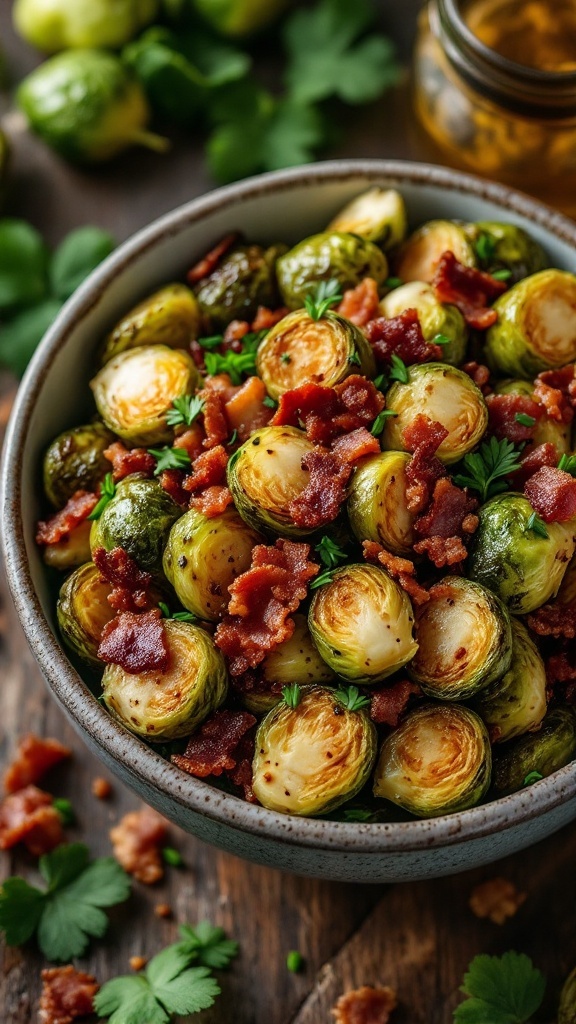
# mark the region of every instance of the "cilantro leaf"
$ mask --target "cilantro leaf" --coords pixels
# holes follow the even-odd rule
[[[191,426],[203,411],[204,407],[204,401],[197,396],[185,395],[178,398],[174,399],[172,404],[173,408],[168,411],[166,418],[168,426],[177,426],[183,424]]]
[[[165,470],[172,469],[185,469],[189,467],[191,463],[190,456],[186,449],[179,447],[172,447],[166,446],[160,449],[148,449],[149,454],[153,455],[158,460],[153,474],[157,476]]]
[[[471,453],[465,456],[462,463],[466,472],[454,475],[453,481],[457,486],[470,488],[477,491],[481,496],[483,503],[491,497],[508,489],[507,477],[519,468],[520,464],[519,459],[520,452],[511,441],[504,438],[499,442],[495,437],[491,437],[489,442],[482,443],[478,452]]]
[[[172,1013],[183,1014],[197,1013],[212,1006],[216,998],[221,991],[216,979],[212,976],[209,968],[201,966],[192,967],[180,972],[176,972],[170,977],[165,976],[162,980],[157,979],[153,980],[150,973],[158,957],[155,957],[148,966],[147,973],[155,998]]]
[[[470,964],[461,990],[469,997],[454,1010],[454,1024],[525,1024],[539,1008],[545,992],[545,980],[541,972],[534,967],[528,956],[511,951],[500,957],[484,955],[476,956]]]
[[[207,920],[198,924],[195,929],[187,925],[180,926],[179,932],[184,944],[193,950],[200,964],[213,969],[222,969],[228,966],[230,962],[238,953],[238,945],[236,941],[227,939],[224,930],[219,927],[214,927]]]
[[[143,1024],[167,1024],[171,1017],[158,1002],[145,977],[141,975],[119,976],[104,984],[94,998],[94,1009],[99,1016],[108,1017],[108,1024]]]
[[[69,298],[86,277],[113,251],[116,243],[110,234],[95,226],[85,225],[69,233],[63,240],[53,254],[49,269],[50,286],[54,297],[63,301]]]

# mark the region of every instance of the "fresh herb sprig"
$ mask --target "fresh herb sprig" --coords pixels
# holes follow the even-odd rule
[[[116,493],[116,486],[111,472],[106,474],[100,488],[100,496],[98,501],[92,512],[87,517],[89,521],[94,521],[99,519],[105,509]]]
[[[301,700],[301,687],[296,683],[286,685],[282,689],[282,698],[284,702],[289,708],[293,709],[297,708]]]
[[[576,478],[576,455],[563,454],[558,463],[558,469],[563,470]]]
[[[334,697],[346,710],[353,711],[358,711],[370,705],[370,698],[360,693],[358,687],[354,685],[350,685],[346,687],[340,687],[334,691]]]
[[[169,606],[163,601],[158,602],[158,606],[164,618],[182,622],[194,623],[198,621],[198,617],[189,611],[181,611],[171,612]]]
[[[516,413],[514,417],[515,421],[519,424],[529,428],[533,427],[536,423],[535,417],[525,413]]]
[[[505,438],[499,441],[495,437],[491,437],[489,441],[482,443],[478,452],[471,453],[465,456],[463,460],[464,473],[454,475],[454,481],[457,486],[470,488],[480,494],[483,503],[491,497],[508,489],[507,477],[520,468],[520,451],[514,444]]]
[[[539,772],[534,770],[527,774],[522,783],[522,787],[530,786],[536,782],[541,780],[545,777]]]
[[[542,1003],[546,984],[542,973],[535,967],[528,956],[511,951],[499,956],[477,955],[469,965],[461,990],[468,997],[454,1011],[453,1024],[527,1024]]]
[[[167,424],[172,427],[183,425],[191,426],[203,411],[204,407],[204,401],[197,396],[185,395],[173,400],[172,407],[168,412],[166,418]]]
[[[305,301],[305,307],[308,314],[314,321],[320,320],[331,308],[339,303],[343,298],[339,282],[335,279],[325,281],[320,281],[314,293],[306,294]]]
[[[405,384],[409,383],[409,372],[408,368],[404,362],[396,353],[392,353],[391,358],[391,367],[389,373],[390,380],[400,382]]]
[[[157,460],[153,475],[157,476],[165,470],[178,469],[185,469],[189,467],[191,463],[190,455],[187,450],[181,447],[176,447],[164,446],[162,449],[155,449],[151,448],[147,451]]]
[[[311,591],[319,587],[332,582],[333,578],[333,574],[334,570],[327,570],[318,575],[311,581],[310,586]]]
[[[329,535],[323,535],[319,543],[314,547],[320,556],[322,562],[328,569],[332,569],[336,567],[347,559],[347,554]]]
[[[244,376],[254,375],[256,371],[256,359],[258,347],[267,333],[267,329],[259,332],[250,332],[241,339],[242,349],[239,353],[232,350],[222,353],[213,351],[207,352],[204,360],[206,369],[209,376],[225,373],[229,375],[233,384],[240,385]]]
[[[376,418],[371,428],[371,434],[376,437],[379,437],[382,433],[387,419],[391,417],[396,417],[398,414],[392,410],[387,409],[383,409]]]
[[[545,523],[537,513],[533,510],[528,519],[526,525],[526,529],[531,531],[542,538],[547,539],[549,536]]]

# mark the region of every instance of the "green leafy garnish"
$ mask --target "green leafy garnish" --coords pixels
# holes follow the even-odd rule
[[[386,288],[390,289],[394,289],[401,286],[403,283],[402,279],[394,276],[390,276],[385,280],[384,284]]]
[[[286,962],[287,969],[292,973],[299,973],[302,969],[304,965],[304,959],[301,953],[295,949],[287,953]]]
[[[166,864],[175,867],[179,867],[183,865],[183,859],[180,853],[177,849],[170,847],[164,847],[162,850],[162,856]]]
[[[395,380],[405,384],[409,383],[409,372],[407,367],[403,360],[395,353],[392,353],[391,358],[391,367],[389,375],[390,380]]]
[[[361,367],[361,363],[360,358],[357,352],[354,352],[349,358],[348,362],[359,367]]]
[[[384,390],[388,385],[388,381],[386,375],[382,373],[376,377],[373,381],[374,386],[379,390]]]
[[[345,687],[340,687],[334,691],[334,698],[349,711],[358,711],[370,705],[370,698],[361,694],[357,686],[353,685]]]
[[[444,333],[439,333],[434,336],[431,343],[440,346],[445,346],[451,344],[451,339],[446,336]]]
[[[238,953],[238,945],[236,941],[227,939],[223,928],[213,926],[207,921],[202,921],[194,928],[188,925],[180,925],[179,934],[181,938],[180,947],[188,952],[190,956],[202,966],[217,970],[227,968],[232,960]]]
[[[547,539],[549,535],[544,522],[536,512],[532,512],[527,521],[526,529],[532,531],[539,536]]]
[[[233,384],[241,385],[243,375],[253,375],[256,371],[256,356],[259,344],[268,331],[264,330],[257,332],[250,332],[241,339],[242,349],[239,353],[229,350],[225,353],[207,352],[205,359],[206,370],[209,376],[225,373],[229,375]]]
[[[271,396],[267,395],[263,400],[263,404],[269,408],[274,410],[277,408],[278,404]]]
[[[184,469],[190,466],[191,463],[190,456],[186,449],[179,447],[172,447],[166,446],[160,449],[148,449],[149,454],[153,455],[157,462],[153,475],[157,476],[165,470],[174,469]]]
[[[526,1024],[540,1006],[544,996],[545,980],[541,972],[534,967],[528,956],[511,951],[499,956],[477,955],[469,965],[461,990],[468,998],[454,1010],[454,1024]]]
[[[396,417],[398,414],[392,410],[387,409],[383,409],[378,415],[373,424],[371,430],[371,434],[376,437],[380,436],[385,426],[386,419],[390,417]]]
[[[453,479],[456,486],[467,487],[478,492],[481,496],[482,502],[486,502],[489,498],[508,489],[507,477],[520,468],[519,457],[520,453],[513,443],[506,439],[498,441],[495,437],[491,437],[489,442],[482,443],[478,452],[467,454],[463,460],[463,466],[466,472],[455,475]]]
[[[310,585],[310,589],[315,589],[325,584],[331,583],[333,578],[333,570],[328,570],[318,575],[311,581]]]
[[[289,708],[294,709],[299,705],[301,698],[301,691],[300,687],[296,682],[282,687],[282,697],[284,702]]]
[[[498,269],[491,272],[491,276],[496,280],[502,281],[506,281],[510,279],[511,275],[511,270],[503,268],[505,269]]]
[[[339,282],[335,279],[324,281],[320,281],[314,294],[308,294],[305,299],[305,307],[308,314],[313,320],[317,321],[321,319],[331,307],[339,303],[342,299],[342,295]]]
[[[342,809],[342,816],[345,821],[352,822],[370,822],[373,817],[373,812],[367,808],[357,807],[350,807]]]
[[[514,418],[516,422],[524,426],[528,427],[532,427],[536,424],[536,419],[528,414],[524,413],[516,413]]]
[[[563,454],[558,463],[558,469],[563,470],[576,478],[576,455],[571,455]]]
[[[196,615],[188,611],[179,611],[172,613],[169,607],[166,603],[159,601],[158,605],[163,617],[170,620],[193,623],[199,621]]]
[[[291,355],[285,352],[280,355],[280,360],[282,364],[287,365],[291,363]]]
[[[204,407],[204,401],[197,396],[185,395],[178,398],[174,399],[172,404],[173,408],[168,411],[166,418],[167,424],[172,427],[182,425],[191,426],[203,411]]]
[[[228,446],[232,446],[236,444],[238,440],[238,432],[236,428],[235,428],[232,433],[227,443]]]
[[[539,772],[535,770],[527,774],[523,781],[522,786],[525,787],[531,785],[536,782],[541,780],[545,777]]]
[[[100,487],[100,497],[92,512],[87,516],[88,520],[93,521],[99,519],[102,513],[115,494],[116,488],[112,473],[107,473]]]
[[[477,239],[474,245],[475,252],[482,265],[489,266],[493,260],[495,253],[496,243],[493,237],[485,233],[481,233]]]
[[[346,552],[331,538],[327,535],[323,535],[319,543],[315,546],[315,550],[319,553],[322,563],[329,569],[333,569],[347,558]]]
[[[64,826],[70,826],[75,824],[77,819],[71,801],[65,798],[53,798],[53,806],[58,812]]]
[[[212,351],[220,347],[223,343],[224,338],[222,334],[218,334],[201,338],[198,339],[198,343],[205,351]]]

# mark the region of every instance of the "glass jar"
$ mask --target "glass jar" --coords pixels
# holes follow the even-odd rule
[[[418,119],[434,148],[430,155],[451,165],[511,184],[576,216],[576,0],[431,0],[421,13],[414,58],[414,101]]]

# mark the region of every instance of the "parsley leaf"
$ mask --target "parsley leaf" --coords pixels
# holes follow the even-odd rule
[[[267,334],[267,330],[256,332],[250,332],[242,338],[242,349],[239,353],[229,349],[226,353],[208,352],[205,357],[205,367],[209,376],[227,373],[235,385],[241,385],[243,375],[254,375],[256,371],[256,363],[257,351],[263,337]]]
[[[533,531],[537,535],[546,539],[550,536],[549,535],[544,522],[536,512],[532,512],[527,521],[525,529]]]
[[[294,709],[299,705],[301,698],[301,692],[300,687],[296,682],[282,687],[282,697],[284,702],[289,708]]]
[[[58,812],[64,826],[70,826],[75,824],[77,820],[75,812],[71,801],[65,798],[54,798],[52,805]]]
[[[40,234],[26,221],[12,218],[5,218],[0,221],[0,310],[4,311],[25,308],[33,305],[46,297],[48,293],[47,273],[48,269],[48,251]]]
[[[370,698],[361,694],[357,686],[353,685],[339,687],[334,692],[334,698],[349,711],[358,711],[370,705]]]
[[[308,294],[305,298],[305,307],[308,314],[314,321],[320,320],[330,308],[340,302],[343,296],[341,292],[340,283],[335,279],[324,281],[320,281],[314,294]]]
[[[180,925],[179,932],[183,944],[188,948],[201,965],[214,969],[223,969],[229,966],[230,962],[238,953],[238,943],[233,940],[227,939],[224,930],[219,927],[214,927],[207,921],[202,921],[194,928],[187,925]]]
[[[522,786],[525,787],[533,784],[538,781],[542,780],[545,777],[539,772],[535,770],[527,774],[523,781]]]
[[[404,362],[396,353],[392,353],[391,358],[391,367],[389,375],[390,380],[398,381],[405,384],[409,383],[409,370]]]
[[[222,345],[224,339],[222,334],[214,335],[198,339],[198,344],[204,349],[208,351],[213,351]]]
[[[384,281],[384,286],[389,289],[394,289],[401,286],[403,282],[401,278],[394,276],[390,276]]]
[[[343,809],[342,816],[345,821],[352,822],[370,822],[373,818],[373,812],[367,808],[359,807],[349,807]]]
[[[478,237],[474,245],[475,252],[479,260],[484,267],[488,266],[492,263],[495,253],[496,247],[496,243],[494,238],[488,234],[483,232]]]
[[[390,417],[396,417],[398,414],[392,410],[387,409],[383,409],[378,415],[373,424],[371,430],[371,434],[376,437],[380,436],[385,426],[386,419]]]
[[[153,455],[158,460],[153,475],[158,476],[162,471],[170,469],[184,469],[190,466],[191,462],[189,454],[186,449],[179,447],[172,447],[166,446],[160,449],[148,449],[149,454]]]
[[[525,413],[516,413],[514,418],[516,422],[524,426],[528,427],[532,427],[536,424],[536,418]]]
[[[456,486],[467,487],[479,492],[483,503],[491,497],[508,489],[508,484],[505,478],[518,469],[520,465],[519,458],[520,453],[513,443],[506,439],[497,442],[496,437],[491,437],[489,442],[482,443],[478,452],[470,453],[463,458],[463,466],[467,473],[455,475],[453,479]]]
[[[186,425],[191,426],[204,409],[204,401],[197,396],[185,395],[173,400],[173,408],[168,411],[166,418],[167,424],[170,426]]]
[[[342,562],[346,560],[347,556],[345,551],[333,540],[328,535],[324,535],[314,549],[319,553],[322,563],[330,569],[334,568]]]
[[[94,998],[94,1008],[97,1014],[108,1018],[108,1024],[140,1024],[144,1021],[148,1024],[166,1024],[171,1019],[169,1015],[156,999],[145,977],[141,975],[119,976],[104,984]]]
[[[454,1012],[454,1024],[525,1024],[539,1008],[545,992],[545,980],[541,972],[534,967],[528,956],[511,951],[500,957],[484,955],[476,956],[470,964],[461,989],[469,998],[460,1004]]]
[[[566,472],[575,477],[576,477],[576,455],[571,455],[563,454],[559,460],[557,468]]]
[[[267,394],[263,400],[263,403],[265,406],[274,410],[278,408],[278,403],[270,396]]]
[[[176,621],[195,623],[199,621],[198,617],[194,613],[187,611],[183,611],[171,612],[169,606],[163,601],[158,602],[158,606],[164,618]]]
[[[112,473],[107,473],[100,487],[100,497],[92,512],[88,515],[87,520],[92,521],[99,519],[102,513],[115,494],[116,488]]]
[[[443,346],[451,344],[451,339],[442,333],[437,333],[432,339],[431,343],[436,345]]]
[[[328,570],[318,575],[311,581],[310,585],[310,589],[315,589],[321,586],[332,582],[333,576],[333,570]]]
[[[510,279],[512,273],[510,269],[504,268],[491,271],[491,275],[495,280],[502,281],[506,281]]]

